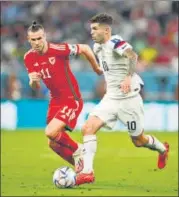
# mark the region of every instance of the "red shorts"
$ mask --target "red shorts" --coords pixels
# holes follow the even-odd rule
[[[79,114],[81,113],[83,106],[83,101],[81,100],[78,101],[73,99],[60,100],[62,101],[55,99],[51,99],[50,104],[49,102],[49,107],[47,115],[47,124],[54,118],[56,118],[62,121],[66,124],[66,129],[71,131],[75,128]]]

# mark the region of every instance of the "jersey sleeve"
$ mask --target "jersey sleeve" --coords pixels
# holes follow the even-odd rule
[[[62,56],[69,57],[75,56],[79,54],[79,46],[76,44],[66,44],[68,43],[54,44],[50,43],[50,48],[51,50],[55,50],[56,55]]]
[[[111,40],[111,44],[113,48],[113,50],[117,53],[122,56],[125,50],[129,48],[132,49],[132,47],[128,42],[124,41],[121,37],[116,37],[118,38],[115,38]]]
[[[24,56],[24,62],[26,69],[28,73],[35,72],[33,64],[28,54],[26,53]]]
[[[96,42],[93,46],[93,51],[96,56],[101,49],[100,45],[97,43]]]

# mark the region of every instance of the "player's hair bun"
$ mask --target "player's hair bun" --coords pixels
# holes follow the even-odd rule
[[[37,22],[35,21],[33,21],[32,25],[34,28],[37,24]]]
[[[28,29],[27,32],[31,31],[34,32],[38,31],[39,29],[44,30],[43,26],[35,21],[33,21],[31,25]]]

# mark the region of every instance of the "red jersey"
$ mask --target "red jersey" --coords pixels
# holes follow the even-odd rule
[[[51,98],[58,98],[62,99],[73,98],[77,100],[81,99],[81,94],[78,85],[77,81],[70,68],[69,61],[69,56],[77,55],[79,50],[79,49],[78,45],[62,44],[58,44],[48,43],[48,49],[46,53],[44,54],[40,54],[34,50],[32,49],[27,52],[24,56],[24,60],[28,73],[35,72],[39,72],[43,81],[46,86],[50,91]]]

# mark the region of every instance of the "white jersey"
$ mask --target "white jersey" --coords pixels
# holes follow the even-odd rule
[[[123,52],[127,49],[132,47],[129,43],[125,42],[119,35],[113,35],[105,44],[101,44],[95,43],[93,49],[93,50],[99,61],[100,66],[103,71],[107,87],[107,91],[106,94],[109,98],[118,99],[131,97],[137,95],[139,92],[143,83],[142,79],[135,73],[133,75],[131,85],[131,92],[130,92],[126,94],[123,93],[120,88],[120,84],[124,79],[127,75],[129,68],[129,62],[128,58],[123,55]]]

